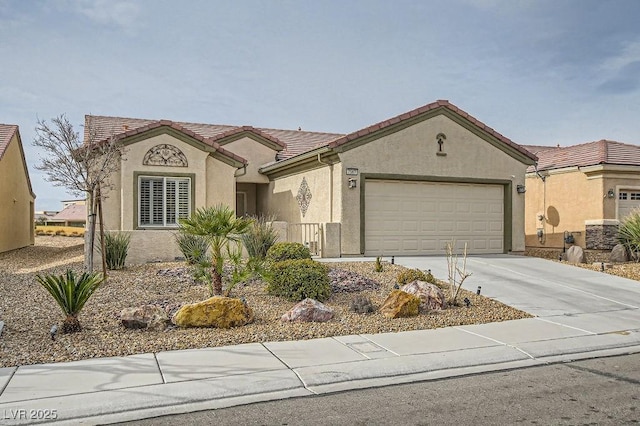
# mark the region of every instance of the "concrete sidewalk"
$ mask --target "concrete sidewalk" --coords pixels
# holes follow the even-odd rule
[[[553,265],[554,282],[539,271],[539,261],[495,257],[475,260],[474,279],[483,281],[491,277],[483,274],[482,264],[493,276],[487,290],[500,293],[517,307],[527,304],[537,306],[539,317],[496,323],[394,333],[353,335],[302,341],[256,343],[225,347],[175,351],[0,369],[0,424],[26,424],[58,422],[72,424],[100,424],[294,397],[502,370],[578,359],[640,352],[640,310],[635,306],[640,300],[634,296],[640,285],[590,271],[583,272],[566,265]],[[531,289],[523,289],[518,283],[529,285],[547,280],[547,284],[563,292],[562,296],[548,295],[546,305],[541,292],[532,300]],[[510,266],[495,266],[505,263],[517,262],[518,279],[502,282],[494,275],[504,270],[509,277],[515,272]],[[607,286],[615,286],[607,298],[601,294]],[[426,259],[429,264],[438,263],[435,259]],[[410,260],[412,268],[421,263]],[[621,301],[618,296],[633,299]]]

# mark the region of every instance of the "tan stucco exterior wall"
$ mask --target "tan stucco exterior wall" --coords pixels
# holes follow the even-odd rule
[[[563,248],[564,231],[571,232],[577,245],[585,247],[586,221],[618,220],[618,192],[622,189],[640,189],[640,173],[619,173],[614,170],[605,170],[606,166],[600,171],[586,173],[577,168],[561,169],[543,173],[545,181],[533,173],[527,174],[526,181],[527,190],[526,194],[525,223],[526,247]],[[535,233],[542,228],[544,237],[540,240]],[[614,191],[614,198],[607,197],[607,193],[610,189]],[[545,218],[542,222],[537,219],[537,214],[544,214]]]
[[[246,137],[224,145],[223,148],[232,152],[240,156],[248,161],[246,173],[237,177],[237,182],[262,183],[268,183],[269,179],[264,175],[259,173],[258,170],[262,165],[273,162],[275,159],[277,151],[270,148],[248,137]],[[239,174],[243,172],[241,170]]]
[[[534,173],[527,175],[526,182],[525,230],[527,247],[563,248],[564,231],[571,232],[577,245],[585,248],[585,220],[605,219],[603,207],[609,204],[615,205],[614,200],[603,199],[605,193],[603,179],[588,179],[584,173],[575,168],[562,171],[553,171],[546,176],[544,181]],[[538,229],[543,229],[543,236],[541,240],[536,234]],[[541,214],[545,216],[541,222],[537,217]]]
[[[362,174],[384,174],[400,179],[410,179],[416,176],[434,176],[447,178],[486,179],[498,180],[512,183],[512,234],[511,251],[524,251],[524,197],[516,193],[516,186],[524,183],[524,176],[527,166],[455,122],[443,115],[439,115],[340,154],[342,169],[357,168],[359,172],[357,179],[361,189]],[[341,210],[341,244],[343,254],[359,254],[361,250],[360,243],[360,201],[361,197],[360,190],[348,189],[348,180],[351,176],[341,173],[342,196],[340,202]],[[447,136],[442,150],[447,156],[438,155],[438,146],[436,137],[441,132]]]
[[[292,223],[317,223],[330,222],[332,210],[331,203],[331,166],[323,165],[318,168],[290,176],[278,178],[269,183],[268,190],[259,192],[259,203],[266,213],[277,215],[277,220]],[[306,214],[303,216],[296,197],[304,177],[306,180],[311,196]],[[333,212],[337,211],[336,204],[340,200],[336,198],[335,189],[337,185],[334,179]],[[337,174],[336,170],[341,168],[337,165],[333,165],[334,178]]]
[[[34,198],[30,191],[28,180],[28,170],[24,167],[23,155],[18,137],[14,136],[8,145],[0,162],[0,253],[34,244]]]
[[[137,230],[137,216],[136,207],[137,188],[136,173],[166,176],[178,176],[189,175],[192,179],[192,193],[194,197],[191,210],[222,203],[235,209],[235,180],[234,175],[236,168],[212,157],[206,152],[193,145],[186,143],[166,134],[157,136],[128,145],[125,152],[125,159],[118,174],[111,178],[116,187],[109,192],[103,206],[106,229],[128,231],[131,235],[131,243],[127,263],[141,263],[149,261],[171,260],[182,255],[173,240],[174,229],[156,229]],[[158,144],[170,144],[180,149],[188,160],[188,167],[176,167],[143,165],[143,159],[148,150]]]

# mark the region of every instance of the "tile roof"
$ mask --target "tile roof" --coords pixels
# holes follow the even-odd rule
[[[2,159],[8,145],[17,131],[19,126],[15,125],[0,124],[0,159]]]
[[[70,204],[61,211],[51,218],[50,220],[55,221],[66,221],[85,222],[87,215],[86,205],[82,204]]]
[[[601,164],[622,165],[640,166],[640,146],[608,140],[600,140],[566,147],[560,147],[528,146],[526,147],[536,153],[538,157],[538,170],[549,170],[568,167],[581,167]],[[528,171],[534,170],[531,166]]]
[[[217,141],[228,136],[246,131],[252,132],[284,148],[277,155],[277,161],[288,159],[320,147],[334,148],[349,142],[432,110],[447,109],[457,114],[506,145],[519,152],[532,160],[536,160],[535,155],[446,100],[439,100],[351,133],[346,134],[263,128],[257,128],[250,126],[238,126],[207,124],[183,122],[175,122],[168,120],[153,120],[89,115],[85,117],[85,141],[88,140],[88,129],[92,126],[96,128],[96,140],[104,140],[113,134],[128,137],[162,125],[172,127],[208,144],[230,156],[235,155],[221,148]]]
[[[247,131],[252,132],[278,145],[284,149],[278,154],[278,159],[286,159],[311,149],[319,144],[323,144],[342,136],[342,134],[311,132],[296,130],[284,130],[264,128],[256,128],[252,126],[238,126],[180,122],[175,122],[168,120],[135,119],[129,118],[87,115],[85,119],[85,140],[88,140],[89,119],[96,130],[96,140],[103,140],[115,134],[127,137],[162,125],[166,125],[177,129],[230,155],[240,158],[221,147],[217,142],[223,138]]]

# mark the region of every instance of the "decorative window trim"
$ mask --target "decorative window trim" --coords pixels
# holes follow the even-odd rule
[[[133,229],[174,229],[178,228],[178,220],[185,217],[189,217],[194,210],[195,192],[195,174],[170,174],[156,173],[134,172],[134,219]],[[149,201],[148,211],[143,213],[142,188],[142,184],[143,180],[162,182],[160,186],[156,186],[156,190],[161,191],[162,195],[162,201],[160,205],[156,205],[156,220],[153,224],[154,205],[153,200]],[[186,195],[188,200],[182,202],[181,206],[179,182],[187,182]],[[171,203],[167,204],[166,199],[166,191],[174,191],[174,197]],[[143,222],[143,217],[145,213],[149,219]],[[161,216],[161,221],[157,219]]]
[[[182,151],[174,145],[168,144],[158,144],[148,150],[143,159],[143,165],[178,167],[188,167],[188,160]]]

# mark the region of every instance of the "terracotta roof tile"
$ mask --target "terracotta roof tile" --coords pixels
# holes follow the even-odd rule
[[[14,125],[0,124],[0,158],[1,160],[8,146],[14,135],[18,130],[18,126]]]
[[[527,146],[528,149],[537,154],[538,158],[538,170],[549,170],[568,167],[582,167],[602,164],[623,165],[640,166],[640,146],[608,140],[600,140],[566,147],[540,146]],[[534,167],[530,167],[528,171],[533,171]]]
[[[70,204],[61,211],[51,218],[52,221],[58,221],[56,220],[65,221],[71,221],[82,222],[86,221],[87,213],[86,209],[86,205],[82,204]]]
[[[284,148],[277,155],[278,161],[290,158],[320,147],[334,148],[353,140],[370,134],[424,113],[439,108],[446,108],[465,118],[500,141],[535,161],[535,155],[468,114],[446,100],[439,100],[348,134],[313,132],[298,130],[287,130],[263,128],[257,128],[250,126],[240,126],[218,125],[182,122],[175,122],[168,120],[135,119],[118,117],[92,116],[85,116],[85,140],[88,139],[87,131],[91,121],[98,131],[97,140],[103,140],[114,134],[126,137],[163,125],[170,126],[210,145],[227,155],[232,154],[213,143],[226,137],[246,131],[252,132]]]

